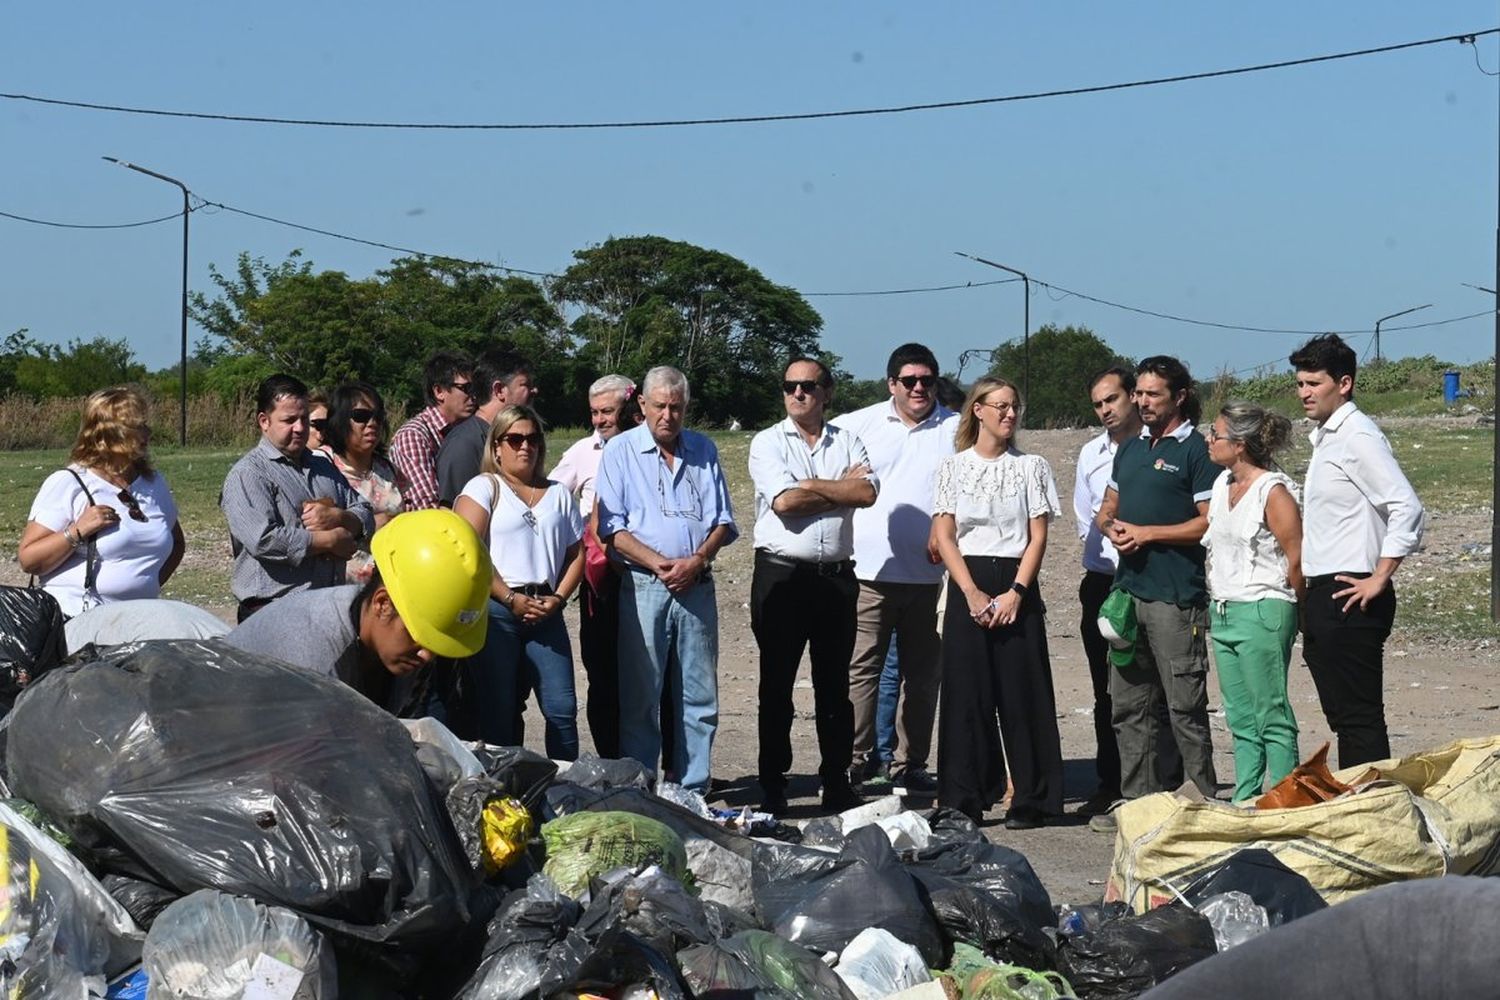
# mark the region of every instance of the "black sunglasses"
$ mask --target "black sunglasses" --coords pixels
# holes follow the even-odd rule
[[[328,423],[328,419],[326,418],[314,418],[309,420],[310,427],[322,433],[327,431]]]
[[[473,396],[472,382],[466,382],[452,381],[447,384],[451,388],[460,391],[469,396]]]
[[[810,395],[818,388],[822,386],[821,380],[785,380],[781,383],[784,395],[792,395],[800,388],[804,394]]]
[[[368,423],[377,418],[376,410],[368,408],[357,408],[349,411],[349,418],[351,422],[363,425]]]
[[[148,520],[147,516],[141,508],[137,500],[128,490],[123,489],[117,494],[117,498],[128,507],[128,513],[131,518],[140,522],[145,522]]]
[[[519,450],[523,444],[528,444],[535,448],[540,446],[544,440],[544,435],[540,432],[533,432],[529,434],[511,433],[502,434],[500,439],[513,450]]]
[[[928,374],[930,375],[909,375],[896,377],[894,380],[898,382],[909,391],[913,390],[919,384],[924,388],[931,388],[936,384],[937,376]]]

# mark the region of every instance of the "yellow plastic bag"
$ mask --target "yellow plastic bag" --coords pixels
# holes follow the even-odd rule
[[[482,860],[487,873],[492,875],[507,867],[521,856],[535,832],[534,822],[528,809],[520,801],[513,798],[495,798],[486,803],[481,815]]]

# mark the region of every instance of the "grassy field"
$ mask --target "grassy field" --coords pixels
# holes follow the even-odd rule
[[[1434,520],[1426,552],[1414,558],[1397,578],[1402,595],[1397,627],[1413,637],[1472,640],[1500,637],[1500,631],[1489,621],[1489,556],[1441,539],[1451,539],[1450,523],[1462,525],[1466,534],[1488,541],[1494,441],[1493,429],[1411,421],[1391,428],[1389,434],[1398,457]],[[220,449],[178,449],[160,448],[155,456],[177,499],[191,550],[202,558],[190,558],[168,586],[166,596],[198,603],[225,603],[228,592],[228,539],[216,499],[224,476],[241,451]],[[59,451],[0,452],[0,533],[11,561],[35,491],[45,475],[66,463],[66,453]],[[736,510],[747,531],[753,503],[746,468],[750,433],[715,432]],[[1300,432],[1285,465],[1298,480],[1304,475],[1310,446]],[[584,433],[578,429],[559,429],[549,435],[549,464]],[[748,558],[749,546],[732,546],[729,554]]]

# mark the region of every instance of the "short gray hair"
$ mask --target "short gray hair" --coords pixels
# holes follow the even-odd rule
[[[662,365],[649,369],[642,382],[642,397],[647,396],[657,388],[662,388],[673,394],[680,394],[685,405],[690,402],[690,390],[687,377],[679,370],[671,366]]]
[[[625,376],[617,374],[607,374],[594,381],[589,388],[588,393],[589,398],[611,393],[619,393],[627,399],[636,387],[634,382]]]

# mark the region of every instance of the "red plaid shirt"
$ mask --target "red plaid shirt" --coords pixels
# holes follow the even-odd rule
[[[437,405],[426,408],[409,420],[393,435],[389,449],[389,457],[404,481],[401,488],[406,511],[439,507],[439,487],[436,474],[436,457],[442,441],[451,424],[446,423]]]

